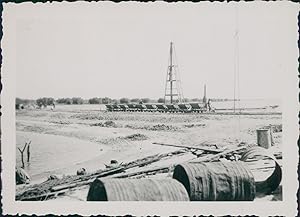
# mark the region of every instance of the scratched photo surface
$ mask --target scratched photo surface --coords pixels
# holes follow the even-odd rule
[[[260,3],[144,3],[83,2],[67,3],[44,3],[4,4],[3,17],[3,62],[4,88],[7,83],[7,90],[2,96],[3,105],[8,105],[10,109],[2,109],[4,116],[3,123],[11,129],[6,135],[3,131],[3,152],[8,151],[11,155],[3,160],[4,168],[10,169],[1,175],[9,174],[4,184],[13,188],[3,191],[3,196],[7,193],[12,201],[4,204],[8,213],[19,208],[19,213],[43,213],[57,203],[78,204],[71,213],[71,206],[59,213],[95,214],[95,210],[104,210],[108,213],[115,213],[119,207],[126,214],[139,210],[144,213],[151,208],[159,210],[163,207],[152,202],[145,210],[138,206],[148,201],[163,202],[168,207],[178,206],[161,211],[188,213],[195,209],[197,214],[289,214],[296,212],[296,192],[297,90],[297,43],[298,37],[297,16],[300,8],[290,2]]]

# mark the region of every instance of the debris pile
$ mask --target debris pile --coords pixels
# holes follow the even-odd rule
[[[110,161],[116,166],[109,166],[103,170],[99,170],[93,173],[89,173],[85,171],[79,175],[67,176],[60,178],[49,179],[41,184],[29,185],[17,189],[16,196],[16,200],[46,200],[65,193],[71,189],[90,184],[90,188],[87,200],[126,200],[130,201],[135,200],[171,200],[203,200],[201,201],[210,200],[244,200],[251,201],[259,194],[270,194],[279,188],[282,176],[281,168],[275,156],[268,150],[257,146],[251,147],[245,144],[231,148],[208,147],[204,145],[200,146],[181,146],[172,144],[154,143],[156,144],[177,147],[181,149],[175,151],[161,154],[157,154],[125,163],[119,163],[115,160]],[[273,170],[272,174],[264,181],[257,180],[252,168],[247,166],[254,162],[259,162],[255,170]],[[173,173],[172,178],[165,178],[160,182],[150,178],[163,173]],[[127,139],[134,140],[146,139],[143,134],[134,134],[127,137]],[[260,162],[266,158],[274,162],[274,166],[266,168],[265,164]],[[154,166],[157,161],[170,162],[164,166]],[[180,157],[189,156],[189,159]],[[123,188],[116,190],[118,186]]]
[[[178,130],[178,128],[174,126],[170,125],[160,124],[156,124],[158,125],[155,125],[149,128],[149,130],[158,131],[174,131]]]
[[[54,120],[52,121],[51,122],[51,123],[64,125],[71,124],[71,122],[66,120]]]
[[[135,129],[140,129],[154,131],[178,131],[179,129],[178,127],[170,125],[160,124],[156,124],[158,125],[149,125],[143,126],[129,125],[125,125],[126,128]]]
[[[207,125],[203,124],[186,124],[183,126],[187,128],[200,127],[204,127]]]
[[[101,123],[96,123],[89,125],[92,126],[107,127],[113,128],[117,128],[118,127],[116,123],[112,121],[105,121],[104,123],[100,122]]]
[[[273,133],[282,132],[282,124],[277,124],[279,125],[272,125],[271,130],[272,128]]]
[[[142,134],[139,133],[135,134],[134,134],[124,137],[121,138],[132,141],[136,141],[147,140],[148,138],[148,137]]]

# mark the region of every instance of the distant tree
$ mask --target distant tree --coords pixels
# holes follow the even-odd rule
[[[138,98],[134,98],[129,101],[132,102],[136,103],[142,101]]]
[[[72,102],[73,102],[71,98],[66,98],[65,100],[65,104],[69,104],[68,105],[72,104]]]
[[[82,98],[78,97],[73,97],[72,100],[72,104],[83,104],[83,102],[84,102]]]
[[[43,97],[44,98],[40,98],[36,100],[37,105],[40,107],[45,106],[43,107],[47,107],[47,105],[53,105],[55,100],[53,99],[55,98],[51,98]]]
[[[164,98],[160,98],[156,101],[159,103],[164,103]]]
[[[56,100],[57,103],[62,104],[72,104],[73,100],[70,98],[60,98]]]
[[[126,104],[129,103],[129,99],[127,98],[121,98],[120,101],[120,103]]]
[[[149,103],[156,103],[158,101],[155,99],[151,99],[150,98]]]
[[[15,104],[25,104],[23,105],[34,104],[35,102],[35,100],[28,99],[17,98],[16,97]]]
[[[46,101],[47,105],[53,105],[55,101],[54,98],[47,98]]]
[[[111,102],[113,104],[118,104],[119,102],[120,101],[116,99],[112,99]]]
[[[56,103],[61,104],[65,103],[64,99],[65,100],[64,98],[60,98],[56,100]]]
[[[198,98],[195,98],[191,99],[192,102],[203,101]]]
[[[15,103],[16,104],[22,104],[23,102],[23,100],[19,98],[16,98]]]
[[[105,104],[109,104],[113,101],[109,98],[107,97],[105,97],[102,99],[102,103]]]
[[[143,98],[140,100],[144,103],[149,103],[150,101],[150,99],[148,98]]]
[[[127,98],[121,98],[120,101],[120,103],[124,103],[125,104],[129,103],[129,99]]]
[[[88,104],[88,102],[89,104],[88,99],[83,99],[83,104]]]
[[[102,103],[102,99],[100,98],[95,97],[88,100],[89,105],[90,104],[101,104]]]

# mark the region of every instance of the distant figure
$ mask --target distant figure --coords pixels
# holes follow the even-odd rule
[[[16,168],[16,182],[17,186],[19,184],[26,184],[30,183],[30,177],[26,171],[24,169],[20,168]]]
[[[85,168],[81,168],[77,170],[77,175],[86,175],[87,173]]]
[[[208,109],[210,112],[212,110],[211,105],[211,99],[209,99],[207,103]]]

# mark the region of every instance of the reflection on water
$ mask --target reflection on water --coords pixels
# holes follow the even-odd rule
[[[25,168],[31,176],[46,174],[52,171],[53,173],[58,170],[66,167],[70,167],[75,166],[79,163],[98,156],[104,153],[103,148],[98,144],[93,143],[74,138],[71,138],[62,136],[42,134],[30,132],[25,132],[17,131],[17,147],[23,148],[25,143],[26,142],[31,140],[30,150],[31,154],[30,163],[25,162],[27,161],[26,151],[24,152],[24,156]],[[20,152],[16,149],[16,165],[21,167],[21,156]]]

